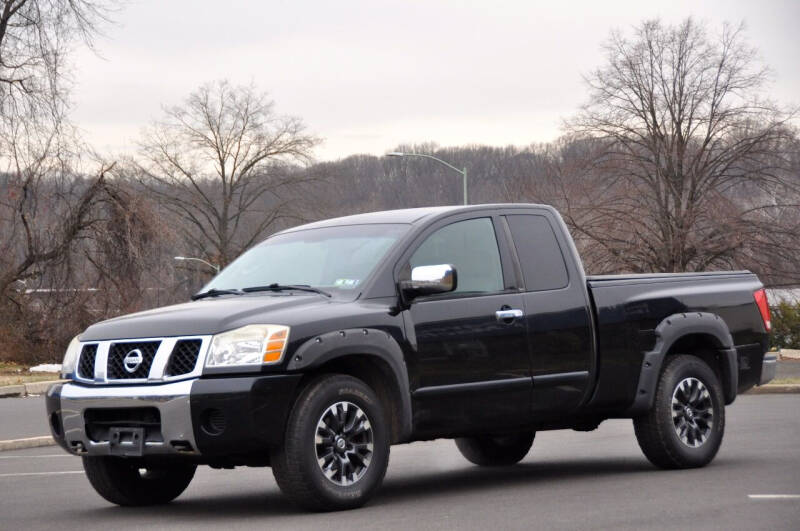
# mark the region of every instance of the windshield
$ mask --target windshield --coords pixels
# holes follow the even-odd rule
[[[234,261],[201,290],[240,289],[274,284],[311,286],[328,290],[355,290],[362,284],[388,250],[410,226],[402,224],[374,224],[366,225],[338,226],[298,231],[274,236],[247,251]]]

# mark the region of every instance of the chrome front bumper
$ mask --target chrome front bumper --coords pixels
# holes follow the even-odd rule
[[[776,374],[777,362],[777,356],[766,353],[763,359],[761,375],[759,385],[763,385],[774,379]]]
[[[48,393],[48,399],[58,400],[60,420],[53,417],[54,412],[50,412],[51,428],[55,437],[67,451],[80,455],[112,455],[111,441],[93,441],[87,433],[87,425],[85,413],[87,409],[132,408],[156,408],[160,416],[161,441],[145,441],[143,451],[144,455],[197,455],[197,447],[192,426],[190,395],[194,380],[186,380],[162,385],[104,387],[89,387],[67,382],[57,390],[58,396],[51,397]]]
[[[285,424],[295,400],[297,388],[304,374],[291,374],[255,375],[192,379],[162,384],[93,386],[72,382],[51,386],[46,397],[47,413],[53,437],[60,446],[74,455],[170,458],[190,458],[198,462],[264,463],[269,449],[283,443]]]

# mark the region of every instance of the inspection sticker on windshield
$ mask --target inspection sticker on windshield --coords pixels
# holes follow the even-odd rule
[[[358,279],[337,279],[333,282],[335,287],[348,288],[354,288],[359,284],[360,280]]]

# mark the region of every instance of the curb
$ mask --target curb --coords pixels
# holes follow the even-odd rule
[[[40,436],[38,437],[34,437],[10,440],[4,440],[0,441],[0,451],[6,451],[51,446],[56,444],[55,440],[50,436]]]
[[[800,384],[766,384],[768,385],[754,387],[746,392],[745,394],[750,394],[754,395],[761,394],[800,394]]]
[[[51,381],[47,381],[35,382],[24,384],[26,393],[28,395],[36,395],[45,394],[52,385],[66,381],[64,380],[53,380]]]
[[[51,381],[42,381],[16,385],[4,386],[0,386],[0,398],[22,397],[30,395],[40,395],[45,394],[51,385],[63,382],[66,380],[53,380]]]
[[[24,396],[25,392],[25,385],[12,385],[10,386],[4,386],[0,387],[0,398],[13,397],[19,397]]]

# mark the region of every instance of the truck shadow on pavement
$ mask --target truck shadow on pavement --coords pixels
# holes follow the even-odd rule
[[[536,462],[524,462],[508,467],[488,467],[468,466],[462,469],[447,471],[437,471],[393,478],[387,476],[383,486],[374,499],[372,505],[391,503],[421,496],[449,495],[471,491],[487,490],[516,485],[524,485],[533,486],[541,482],[552,484],[589,477],[609,477],[640,472],[656,472],[655,468],[644,459],[631,458],[589,459],[564,461]]]
[[[552,485],[590,477],[594,478],[624,476],[636,473],[659,473],[656,469],[643,459],[623,458],[611,459],[592,459],[522,463],[509,467],[483,468],[469,465],[455,470],[433,470],[421,473],[415,471],[401,470],[390,471],[381,489],[364,510],[409,502],[425,497],[426,502],[455,494],[500,488],[516,485],[534,485],[540,483]],[[135,508],[125,508],[110,506],[100,510],[76,511],[87,517],[89,512],[96,517],[99,511],[120,523],[137,520],[144,516],[149,520],[155,517],[164,525],[171,520],[182,521],[190,517],[211,520],[252,516],[268,516],[313,515],[291,505],[268,481],[269,469],[261,469],[265,472],[264,487],[271,492],[253,490],[236,492],[232,490],[211,496],[193,496],[191,492],[164,506]],[[248,482],[248,490],[253,485]]]

